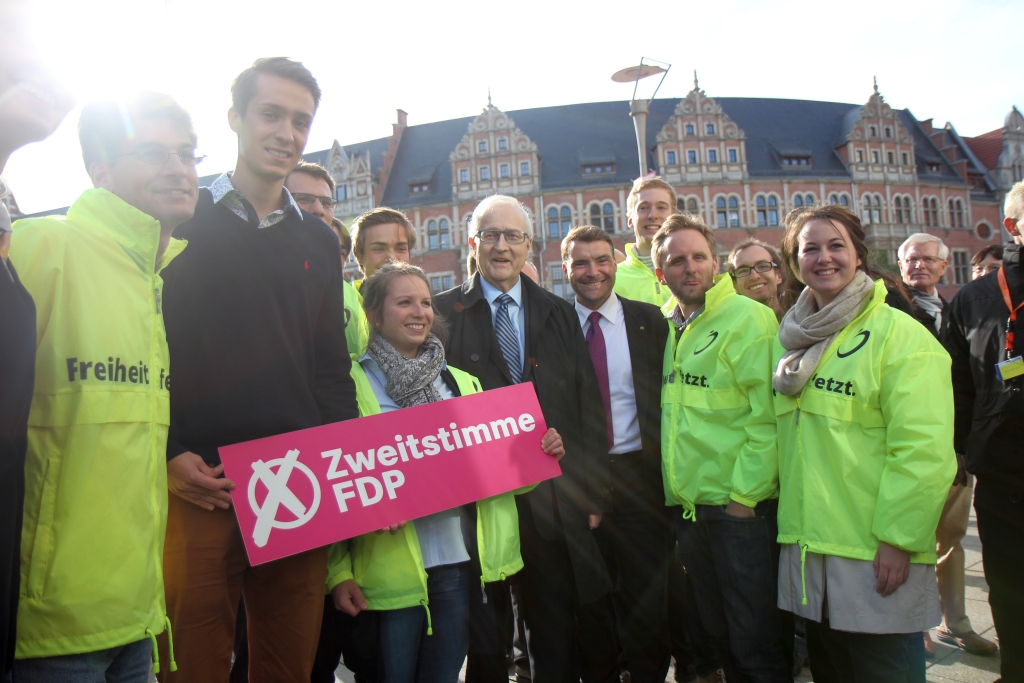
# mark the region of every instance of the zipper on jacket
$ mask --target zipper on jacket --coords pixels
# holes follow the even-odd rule
[[[156,305],[156,313],[161,315],[161,293],[159,287],[155,287],[154,289]]]
[[[796,400],[795,423],[797,426],[799,423],[801,409],[800,407],[801,401],[801,397],[798,396]]]
[[[429,636],[433,635],[432,626],[431,616],[429,608],[426,599],[421,599],[420,603],[424,608],[426,612],[427,624],[427,635]]]
[[[809,548],[809,544],[800,544],[801,554],[800,552],[801,572],[802,605],[808,605],[806,586],[805,570],[806,562],[806,553]]]

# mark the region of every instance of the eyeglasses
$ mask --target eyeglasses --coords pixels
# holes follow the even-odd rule
[[[750,276],[752,272],[763,273],[768,273],[779,266],[773,262],[761,261],[752,266],[742,266],[735,269],[732,274],[735,279],[742,279]]]
[[[934,266],[939,263],[944,263],[945,260],[932,257],[924,257],[920,258],[909,258],[904,260],[908,265],[913,266],[919,264],[923,264],[929,268]]]
[[[526,232],[514,230],[504,230],[486,229],[476,233],[475,237],[482,243],[493,244],[497,244],[502,236],[509,245],[517,245],[525,243],[531,236]]]
[[[118,155],[122,157],[127,156],[134,156],[144,163],[155,165],[162,165],[166,163],[172,155],[178,156],[180,160],[184,165],[195,166],[205,159],[206,155],[197,155],[195,150],[186,151],[172,152],[162,148],[154,147],[139,151]]]
[[[333,198],[325,196],[319,196],[307,193],[292,193],[292,196],[299,205],[308,207],[313,205],[314,203],[319,202],[325,210],[330,210],[337,204]]]

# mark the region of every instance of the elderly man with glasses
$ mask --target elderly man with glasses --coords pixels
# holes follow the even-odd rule
[[[937,555],[936,574],[943,620],[935,632],[940,640],[979,655],[989,655],[995,653],[996,645],[975,633],[966,612],[965,593],[965,555],[961,543],[967,531],[974,480],[965,470],[962,458],[958,457],[958,474],[950,490],[937,527]],[[948,261],[949,249],[938,237],[924,233],[914,233],[898,249],[899,264],[903,280],[914,303],[914,315],[941,343],[946,344],[950,317],[950,306],[937,291],[937,286],[945,272]],[[924,632],[924,645],[928,657],[934,656],[934,647],[929,634]]]
[[[592,680],[580,667],[613,669],[616,650],[607,596],[612,584],[592,531],[600,522],[608,487],[605,474],[608,449],[604,410],[592,403],[599,394],[598,381],[575,309],[570,303],[541,288],[521,273],[533,246],[532,220],[526,208],[517,199],[497,194],[484,200],[474,209],[468,242],[476,257],[479,271],[465,283],[436,297],[435,306],[451,327],[445,353],[448,361],[481,379],[485,390],[526,382],[533,382],[547,425],[562,434],[568,456],[561,461],[562,475],[517,498],[524,570],[518,575],[533,680],[540,683]],[[482,594],[478,587],[471,606],[472,634],[467,681],[507,681],[502,636],[504,596],[500,584],[487,584]],[[577,624],[591,651],[606,653],[611,662],[577,662]]]

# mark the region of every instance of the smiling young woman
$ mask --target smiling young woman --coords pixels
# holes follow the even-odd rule
[[[956,467],[952,443],[953,405],[949,355],[923,326],[886,303],[889,284],[869,263],[864,231],[855,214],[831,204],[794,211],[787,218],[781,258],[795,279],[807,285],[781,320],[773,381],[779,455],[779,541],[783,547],[779,570],[779,606],[807,619],[807,639],[813,675],[824,680],[916,680],[925,678],[921,632],[940,623],[935,574],[935,529]]]

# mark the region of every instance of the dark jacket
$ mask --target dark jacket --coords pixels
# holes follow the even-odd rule
[[[966,468],[989,486],[1024,490],[1024,451],[1022,437],[1024,433],[1024,375],[1002,382],[996,373],[995,364],[1005,360],[1006,327],[1009,314],[998,284],[997,274],[993,273],[965,285],[951,301],[948,346],[951,355],[955,404],[955,450],[966,455]],[[1021,273],[1020,246],[1015,245],[1005,248],[1004,267],[1013,305],[1017,306],[1024,297],[1024,278]],[[1021,311],[1014,326],[1015,344],[1011,357],[1024,355],[1024,316]]]
[[[619,296],[624,315],[640,433],[642,454],[638,462],[623,463],[623,456],[609,455],[612,477],[609,488],[613,511],[640,509],[661,516],[666,510],[661,465],[661,391],[662,367],[670,326],[657,306]],[[609,363],[622,359],[609,358]]]
[[[603,596],[612,586],[601,555],[588,524],[588,514],[603,512],[607,499],[606,480],[607,452],[605,418],[600,403],[597,381],[576,312],[569,303],[542,289],[527,277],[521,276],[525,314],[526,362],[522,380],[533,382],[547,426],[556,428],[562,438],[566,454],[561,461],[562,475],[539,486],[525,496],[541,536],[551,539],[565,537],[581,603],[589,603]],[[484,390],[512,385],[512,381],[493,330],[490,306],[483,296],[479,272],[461,286],[435,296],[435,306],[449,326],[445,360],[480,379]]]
[[[194,217],[177,228],[174,236],[188,241],[188,246],[164,271],[164,314],[174,382],[171,397],[171,422],[167,448],[169,460],[187,450],[198,454],[212,466],[220,461],[217,447],[359,417],[345,334],[345,317],[339,242],[331,229],[311,213],[292,214],[275,225],[260,229],[221,204],[214,204],[209,190],[201,189]]]

